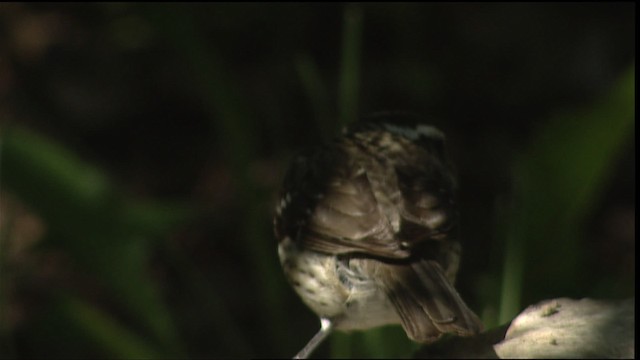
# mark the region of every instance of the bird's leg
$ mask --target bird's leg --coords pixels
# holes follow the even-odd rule
[[[305,346],[305,347],[294,356],[294,359],[305,359],[315,350],[317,346],[321,344],[324,339],[329,335],[332,329],[332,324],[330,320],[326,318],[320,318],[321,328]]]

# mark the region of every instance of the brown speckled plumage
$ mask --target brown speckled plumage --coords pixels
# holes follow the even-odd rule
[[[276,208],[274,227],[279,243],[279,254],[285,275],[305,303],[322,318],[330,320],[334,328],[343,330],[364,329],[391,323],[400,323],[410,338],[419,342],[431,342],[444,333],[471,335],[481,330],[481,322],[465,304],[453,287],[461,249],[456,239],[458,219],[455,198],[456,184],[444,154],[444,137],[438,130],[411,120],[379,117],[372,120],[355,124],[330,144],[295,159],[286,177],[280,202]]]

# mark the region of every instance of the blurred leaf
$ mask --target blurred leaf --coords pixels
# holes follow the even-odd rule
[[[162,358],[163,354],[158,352],[149,344],[142,339],[137,335],[119,323],[105,312],[100,310],[92,305],[77,298],[69,296],[61,296],[59,299],[58,307],[69,320],[85,331],[82,335],[97,346],[107,352],[110,357],[126,359],[143,359]]]
[[[420,344],[413,342],[409,340],[403,328],[399,325],[394,325],[373,329],[364,333],[361,348],[367,352],[362,354],[362,357],[385,358],[411,358],[413,353],[420,347]]]
[[[134,234],[158,236],[162,236],[181,225],[185,224],[189,220],[195,219],[199,212],[192,206],[181,203],[153,201],[128,201],[123,208],[122,218],[126,223],[126,227]]]
[[[71,152],[58,146],[38,135],[14,126],[4,128],[4,144],[2,164],[2,176],[5,184],[20,194],[23,200],[36,206],[42,211],[62,222],[62,218],[66,218],[66,222],[71,222],[65,211],[60,205],[65,204],[69,211],[79,215],[90,214],[96,211],[96,206],[105,206],[113,197],[113,190],[102,172],[86,164]]]
[[[145,325],[170,352],[179,352],[179,345],[168,311],[149,276],[147,269],[150,247],[142,232],[132,232],[136,229],[153,229],[157,236],[159,227],[142,224],[132,225],[132,220],[164,220],[167,224],[161,225],[166,230],[169,224],[175,225],[184,217],[184,213],[177,214],[169,209],[141,203],[126,203],[107,178],[100,170],[87,164],[64,148],[41,136],[16,126],[5,129],[2,169],[2,184],[17,195],[46,221],[48,232],[43,247],[55,247],[65,249],[73,258],[74,262],[82,268],[90,271],[109,286],[114,300],[128,308],[133,315],[142,321]],[[135,214],[136,219],[128,219]]]
[[[317,128],[325,141],[329,139],[335,135],[337,129],[332,115],[331,108],[326,87],[323,81],[317,66],[313,59],[307,54],[296,57],[295,61],[296,69],[302,85],[307,96],[311,104],[317,124]]]
[[[221,289],[212,286],[212,282],[202,270],[194,263],[192,258],[185,254],[184,249],[173,242],[167,245],[168,260],[176,270],[180,272],[190,292],[182,295],[189,299],[190,305],[199,310],[204,309],[204,314],[214,314],[217,326],[213,332],[206,334],[209,339],[224,339],[215,343],[216,356],[223,354],[232,354],[241,358],[250,358],[253,353],[252,345],[239,323],[235,314],[229,312],[219,293]]]
[[[355,342],[355,338],[352,332],[349,334],[335,331],[331,335],[330,339],[331,349],[331,358],[338,359],[350,358],[353,357],[353,349]]]
[[[258,154],[259,137],[255,136],[256,132],[252,127],[251,117],[248,112],[249,107],[244,101],[234,78],[230,78],[221,56],[215,47],[204,39],[201,31],[197,29],[190,13],[183,8],[178,10],[163,6],[150,11],[149,15],[159,26],[175,48],[183,56],[188,68],[194,71],[189,74],[199,88],[201,97],[217,136],[217,150],[221,152],[232,173],[242,214],[242,231],[241,240],[253,270],[260,300],[256,302],[256,315],[263,318],[256,321],[269,327],[270,331],[264,337],[273,347],[289,343],[290,337],[286,336],[287,331],[282,319],[287,316],[280,300],[284,289],[284,283],[279,267],[275,245],[271,239],[266,238],[264,234],[271,234],[264,226],[270,223],[265,220],[264,204],[268,197],[265,189],[260,189],[250,175],[248,166]],[[221,333],[227,325],[220,322]],[[234,339],[235,343],[242,343],[244,339]]]
[[[362,22],[363,17],[361,8],[356,4],[349,4],[345,6],[344,15],[344,23],[342,45],[342,54],[338,96],[338,100],[341,125],[346,125],[355,121],[358,116],[358,108],[360,80],[361,54],[362,33],[363,29]]]
[[[580,269],[584,269],[580,230],[584,220],[591,210],[608,178],[613,164],[622,147],[632,136],[634,128],[635,69],[633,65],[606,96],[591,107],[554,116],[544,123],[533,136],[530,146],[515,163],[514,174],[515,187],[514,192],[515,204],[509,216],[507,235],[507,251],[505,261],[500,319],[501,323],[508,321],[521,309],[523,292],[545,297],[552,296],[580,296],[581,286],[589,286],[589,280],[580,274]]]
[[[413,353],[420,348],[420,344],[412,342],[407,336],[405,332],[400,325],[391,325],[362,331],[355,331],[347,333],[336,331],[331,336],[331,358],[411,358]]]

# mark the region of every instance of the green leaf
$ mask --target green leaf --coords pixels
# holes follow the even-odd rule
[[[113,318],[109,314],[90,304],[78,298],[70,296],[59,296],[57,311],[61,311],[70,322],[83,330],[82,336],[107,353],[109,357],[127,359],[153,359],[162,358],[163,354],[158,352],[153,346],[128,329]]]
[[[86,270],[95,277],[99,286],[105,286],[114,300],[126,308],[155,336],[159,343],[167,346],[167,351],[179,353],[178,341],[167,309],[147,271],[150,244],[144,230],[159,228],[136,223],[142,219],[153,220],[161,219],[174,225],[178,217],[171,211],[147,204],[127,203],[103,172],[87,163],[63,147],[44,137],[19,127],[15,126],[5,129],[3,136],[2,181],[3,187],[15,194],[45,221],[47,228],[47,235],[41,247],[61,249],[70,255],[73,265],[82,271]]]
[[[342,54],[339,89],[339,101],[340,122],[344,125],[354,122],[358,116],[358,102],[360,82],[361,52],[362,35],[363,27],[362,25],[363,19],[362,11],[358,5],[354,4],[350,4],[345,7],[344,16],[344,25],[342,44]]]
[[[589,279],[579,276],[584,264],[585,255],[581,250],[581,228],[585,219],[598,199],[621,149],[633,137],[634,123],[635,69],[633,65],[607,95],[590,107],[555,115],[543,123],[537,130],[532,138],[531,145],[515,162],[514,173],[514,203],[508,217],[506,235],[507,246],[504,271],[500,318],[502,323],[510,320],[521,308],[521,297],[578,296],[583,288],[589,286]]]

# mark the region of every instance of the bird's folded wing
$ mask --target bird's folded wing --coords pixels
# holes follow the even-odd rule
[[[358,252],[390,258],[404,258],[410,255],[400,244],[395,235],[389,220],[382,212],[373,191],[366,172],[362,172],[349,176],[337,177],[329,182],[321,198],[317,202],[308,219],[308,223],[304,233],[299,234],[299,240],[303,241],[307,249],[329,253],[349,253]]]

